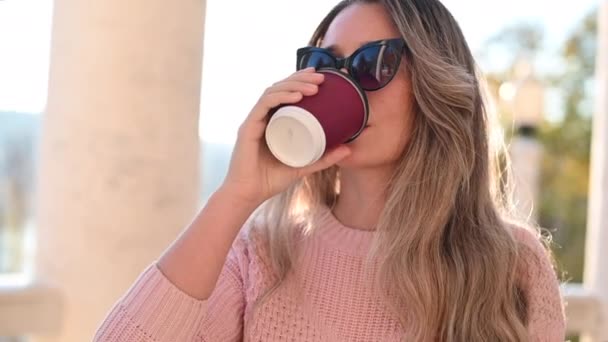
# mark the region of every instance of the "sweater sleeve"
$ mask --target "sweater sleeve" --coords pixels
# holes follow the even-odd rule
[[[240,270],[247,264],[243,261],[246,253],[243,241],[237,238],[231,249],[211,296],[205,300],[198,300],[181,291],[164,276],[155,263],[149,266],[127,292],[114,306],[99,328],[94,338],[94,342],[129,342],[198,341],[202,342],[225,341],[240,341],[242,337],[245,300],[242,274]]]
[[[520,243],[519,270],[521,278],[520,282],[527,304],[527,317],[530,342],[563,342],[565,338],[566,323],[565,314],[559,281],[545,248],[538,238],[531,232],[522,228],[517,228],[516,237]]]

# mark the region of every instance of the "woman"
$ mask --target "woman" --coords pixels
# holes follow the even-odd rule
[[[267,89],[240,128],[226,180],[187,229],[154,264],[150,266],[110,313],[97,332],[96,341],[413,341],[564,341],[565,326],[558,281],[538,234],[506,220],[495,199],[486,115],[472,55],[455,20],[438,0],[341,1],[320,24],[309,44],[326,49],[302,49],[298,59],[299,71]],[[268,111],[281,104],[293,103],[316,93],[324,78],[314,68],[339,65],[332,56],[354,60],[342,69],[361,81],[364,73],[380,65],[375,84],[365,83],[371,111],[369,125],[357,140],[331,151],[313,165],[296,170],[282,165],[271,156],[263,140]]]

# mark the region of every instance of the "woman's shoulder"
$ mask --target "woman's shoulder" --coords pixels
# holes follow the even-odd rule
[[[547,240],[542,235],[540,230],[521,224],[515,224],[511,223],[509,226],[517,244],[519,249],[525,249],[533,253],[538,254],[546,254],[547,248]]]
[[[551,240],[547,236],[543,236],[540,229],[535,228],[521,224],[515,224],[511,223],[507,224],[510,228],[517,245],[518,251],[523,256],[534,256],[540,258],[551,258],[550,246]]]
[[[253,218],[251,218],[242,226],[234,240],[232,246],[231,250],[231,254],[237,255],[241,257],[248,257],[251,252],[257,248],[260,248],[262,244],[260,242],[261,237],[261,233],[258,221]]]
[[[544,236],[539,229],[527,227],[523,225],[512,225],[513,235],[517,242],[518,250],[517,278],[518,284],[523,293],[527,308],[528,326],[531,336],[545,336],[549,333],[556,337],[555,340],[563,340],[565,329],[565,308],[560,286],[560,279],[550,249],[550,239]]]
[[[519,224],[509,224],[512,230],[512,233],[517,245],[518,265],[519,280],[528,285],[532,282],[541,281],[546,281],[553,283],[558,281],[558,276],[550,246],[551,242],[550,238],[541,234],[541,230],[539,229]]]
[[[269,254],[269,247],[263,225],[264,223],[260,218],[253,216],[242,226],[233,243],[229,256],[229,258],[236,259],[242,267],[247,267],[267,265],[269,264],[268,256]]]
[[[261,215],[257,215],[253,214],[243,226],[236,237],[233,247],[242,250],[246,250],[255,251],[259,254],[264,255],[268,253],[270,248],[269,240],[271,233],[273,227],[269,226],[267,219]],[[305,223],[301,222],[293,222],[288,226],[280,227],[290,233],[290,240],[297,241],[300,239],[304,238],[304,231]]]

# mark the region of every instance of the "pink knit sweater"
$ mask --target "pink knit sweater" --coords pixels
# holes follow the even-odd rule
[[[202,301],[190,297],[175,286],[153,265],[147,268],[128,292],[117,303],[99,328],[94,341],[198,341],[203,342],[258,341],[400,341],[404,331],[394,316],[390,314],[381,298],[373,293],[369,280],[363,273],[364,259],[374,232],[354,229],[342,225],[327,208],[317,219],[320,231],[301,242],[304,254],[295,266],[295,271],[258,311],[253,313],[252,304],[271,279],[265,252],[255,238],[245,238],[244,229],[234,243],[213,293],[209,299]],[[532,234],[519,228],[516,235],[522,244],[521,284],[528,302],[529,332],[531,341],[565,341],[565,321],[558,281],[540,244]]]

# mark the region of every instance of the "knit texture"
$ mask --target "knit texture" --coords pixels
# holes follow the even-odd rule
[[[342,225],[327,207],[315,221],[320,230],[300,242],[302,255],[283,285],[254,313],[252,308],[255,301],[271,283],[272,275],[264,245],[243,230],[234,242],[212,295],[206,300],[197,300],[187,295],[171,283],[154,264],[147,268],[127,293],[118,301],[99,328],[94,341],[198,341],[203,342],[256,341],[400,341],[405,331],[381,297],[372,290],[371,281],[364,271],[364,260],[374,235],[373,231],[358,230]],[[565,341],[565,320],[559,283],[540,242],[528,231],[518,228],[514,234],[521,243],[520,282],[528,304],[528,328],[531,341]]]

